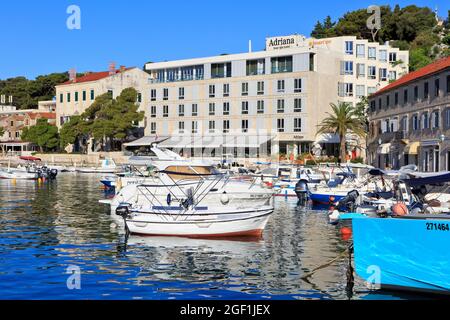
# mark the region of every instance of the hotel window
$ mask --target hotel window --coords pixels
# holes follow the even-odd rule
[[[214,133],[215,131],[215,121],[209,121],[209,133]]]
[[[185,96],[185,89],[184,87],[180,87],[179,90],[179,100],[183,100]]]
[[[284,113],[285,111],[285,101],[284,99],[280,99],[278,100],[277,101],[277,113]]]
[[[192,121],[192,131],[191,129],[192,134],[197,134],[198,132],[198,122],[196,121]]]
[[[390,53],[389,54],[389,62],[396,62],[397,60],[397,53],[393,52],[392,52]]]
[[[366,65],[364,64],[357,64],[357,77],[360,78],[364,78],[366,74],[365,71]]]
[[[395,92],[394,97],[394,102],[395,106],[397,106],[399,102],[399,96],[398,92]]]
[[[71,94],[69,93],[67,93],[67,102],[69,102],[70,104],[71,100]]]
[[[285,130],[284,123],[284,119],[277,119],[277,131],[281,133],[283,133]]]
[[[415,116],[414,114],[412,118],[413,130],[415,131],[420,130],[420,127],[419,118],[417,114],[415,114]]]
[[[432,123],[432,129],[436,129],[439,128],[440,124],[440,116],[439,111],[434,111],[432,114],[432,119],[431,117]]]
[[[265,90],[264,81],[258,81],[257,84],[257,94],[259,95],[263,95]]]
[[[368,96],[373,94],[377,91],[376,87],[368,87],[367,90],[367,94]]]
[[[302,132],[302,119],[300,118],[295,118],[294,121],[294,132]]]
[[[214,78],[227,78],[232,76],[232,66],[231,62],[226,63],[212,64],[211,65],[211,77]]]
[[[230,121],[228,120],[224,120],[223,123],[223,133],[229,133],[230,131]]]
[[[152,89],[151,92],[151,101],[156,101],[157,97],[156,89]]]
[[[396,71],[389,71],[389,80],[391,81],[395,81],[397,79],[397,75]]]
[[[168,100],[169,96],[169,90],[168,88],[164,88],[163,91],[163,100]]]
[[[349,55],[353,55],[353,41],[345,41],[345,53]]]
[[[209,85],[209,96],[210,98],[214,98],[215,96],[215,85]]]
[[[194,116],[198,116],[198,105],[196,104],[192,104],[192,114],[193,118]]]
[[[272,72],[273,74],[278,73],[291,72],[293,71],[292,64],[292,60],[293,62],[292,56],[288,56],[284,57],[279,57],[273,58],[271,59],[272,67]]]
[[[179,117],[184,117],[185,113],[185,106],[183,105],[179,105]]]
[[[361,98],[366,96],[365,91],[365,86],[363,85],[356,85],[356,97]]]
[[[341,97],[352,97],[353,95],[353,84],[351,83],[338,83],[338,96]]]
[[[385,50],[380,50],[379,52],[379,56],[380,56],[379,60],[383,62],[387,62],[387,51]]]
[[[60,103],[63,103],[63,94],[60,94]]]
[[[353,75],[353,62],[351,61],[341,61],[341,75]]]
[[[223,95],[224,97],[228,97],[230,93],[230,85],[228,84],[224,84],[223,87]]]
[[[387,81],[387,69],[385,68],[380,68],[379,71],[379,77],[380,81]]]
[[[294,99],[294,112],[302,112],[302,99],[298,98]]]
[[[79,100],[79,93],[77,92],[75,92],[75,102],[78,102]]]
[[[177,124],[179,124],[178,127],[179,130],[177,131],[181,134],[184,133],[185,127],[185,123],[182,121],[181,121]]]
[[[247,82],[243,82],[245,83],[242,83],[242,93],[241,91],[242,96],[247,96],[248,94],[248,87],[249,87]]]
[[[246,63],[246,72],[247,76],[258,75],[264,75],[265,73],[265,59],[259,59],[257,60],[248,60]]]
[[[242,114],[246,114],[245,115],[249,113],[249,105],[247,101],[243,101],[242,104]]]
[[[156,118],[157,114],[156,106],[151,106],[151,118]]]
[[[215,103],[209,103],[209,114],[210,116],[214,116],[215,114]]]
[[[414,89],[414,101],[416,101],[416,103],[419,99],[419,93],[418,86],[415,86]]]
[[[359,57],[365,57],[365,45],[363,44],[357,44],[356,47],[356,56]]]
[[[368,79],[376,79],[376,67],[374,66],[369,66],[368,69]]]
[[[368,59],[371,60],[376,60],[376,48],[374,47],[369,47],[368,50]]]
[[[447,89],[447,93],[450,93],[450,75],[448,75],[446,79]]]
[[[284,92],[285,90],[285,80],[278,80],[277,83],[277,91],[280,92]]]
[[[295,79],[294,82],[294,93],[301,93],[302,91],[302,79]]]
[[[429,127],[430,122],[428,116],[428,112],[426,112],[422,114],[422,128],[424,129],[428,129]]]
[[[406,116],[404,116],[401,121],[401,127],[403,128],[401,128],[403,132],[408,132],[408,117]]]
[[[95,100],[95,92],[96,91],[92,90],[90,92],[90,98],[91,100]]]
[[[382,100],[380,97],[378,100],[378,109],[381,110],[382,108]]]
[[[404,91],[403,98],[403,102],[404,104],[408,103],[408,91],[406,88]]]
[[[228,102],[224,102],[223,105],[223,115],[225,115],[225,116],[230,114],[230,103]]]
[[[20,132],[16,132],[15,135],[16,138],[20,138]]]
[[[248,132],[249,125],[249,121],[247,120],[242,120],[241,124],[242,132],[244,133]]]
[[[439,79],[435,79],[435,97],[438,97],[439,96],[440,86],[440,81]]]
[[[156,128],[157,124],[155,122],[151,122],[151,134],[156,134],[157,129],[156,131],[157,126]]]
[[[426,82],[424,84],[424,99],[428,99],[429,97],[429,84],[430,83]]]
[[[264,108],[265,110],[264,102],[263,100],[259,100],[258,102],[257,100],[257,113],[260,114],[264,114]]]
[[[87,94],[85,90],[83,91],[82,92],[82,100],[85,101],[86,101],[87,97]]]
[[[163,117],[168,117],[169,115],[169,108],[166,104],[164,107],[163,105]]]

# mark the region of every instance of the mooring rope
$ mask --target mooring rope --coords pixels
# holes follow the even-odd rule
[[[336,257],[330,261],[318,267],[317,267],[307,274],[305,276],[301,277],[302,280],[306,280],[311,277],[314,273],[331,265],[343,257],[347,254],[351,252],[350,250],[352,250],[352,246],[349,246],[346,250],[341,253]]]

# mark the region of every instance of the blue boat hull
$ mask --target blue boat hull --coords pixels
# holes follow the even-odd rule
[[[450,224],[450,220],[400,219],[389,218],[385,219],[375,218],[353,219],[354,255],[355,269],[358,276],[380,288],[444,294],[450,294],[450,232],[448,228]]]
[[[324,205],[333,204],[334,204],[341,200],[344,196],[337,195],[333,195],[316,193],[310,193],[310,198],[314,204]],[[331,201],[329,196],[334,197],[334,201]]]

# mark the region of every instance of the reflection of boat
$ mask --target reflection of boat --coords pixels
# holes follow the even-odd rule
[[[100,162],[101,165],[98,167],[83,168],[81,167],[76,169],[77,172],[84,173],[115,173],[118,168],[117,167],[115,163],[112,159],[105,159]]]
[[[429,292],[444,294],[450,294],[450,253],[448,249],[450,245],[450,215],[409,215],[402,218],[370,218],[353,220],[354,257],[357,274],[366,281],[382,289],[394,289]]]

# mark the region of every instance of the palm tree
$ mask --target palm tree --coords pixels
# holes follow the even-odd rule
[[[346,155],[346,133],[353,133],[360,137],[364,137],[366,135],[365,126],[365,121],[357,111],[350,103],[341,102],[337,105],[331,102],[332,113],[327,113],[328,115],[318,127],[317,135],[325,133],[333,133],[338,135],[340,139],[340,161],[345,163]]]

